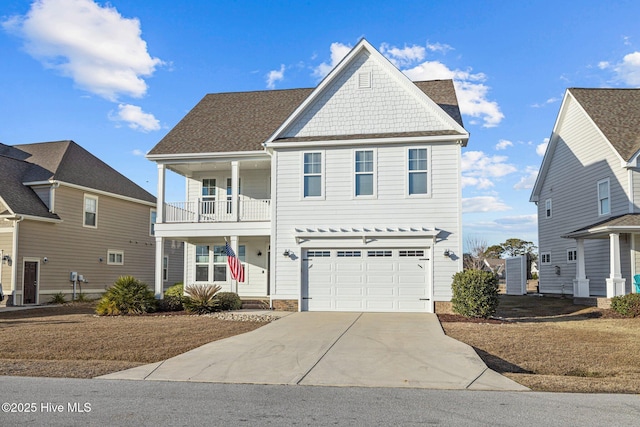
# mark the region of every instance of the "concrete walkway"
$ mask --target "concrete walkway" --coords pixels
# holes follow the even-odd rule
[[[112,379],[238,383],[377,387],[406,387],[439,389],[512,390],[524,391],[528,389],[489,369],[470,346],[445,336],[435,314],[399,313],[334,313],[305,312],[290,314],[251,332],[210,343],[168,360],[107,375],[97,378]]]

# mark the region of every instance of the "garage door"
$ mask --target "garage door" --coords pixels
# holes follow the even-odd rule
[[[429,311],[431,306],[430,302],[429,263],[426,250],[406,249],[377,249],[373,250],[353,249],[313,250],[309,249],[303,257],[303,274],[307,276],[303,289],[303,310],[316,311],[376,311],[419,312]]]

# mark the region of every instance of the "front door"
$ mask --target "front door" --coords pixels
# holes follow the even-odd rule
[[[25,261],[24,266],[23,294],[23,304],[36,304],[36,299],[38,283],[37,284],[38,270],[38,261]]]

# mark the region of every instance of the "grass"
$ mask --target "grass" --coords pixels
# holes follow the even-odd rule
[[[0,334],[2,338],[0,349],[0,375],[88,378],[170,358],[207,343],[253,330],[265,324],[261,322],[226,321],[207,316],[175,315],[109,316],[95,316],[95,303],[70,303],[61,305],[0,313]]]
[[[456,316],[440,316],[442,325],[447,335],[473,346],[490,368],[536,391],[575,392],[640,393],[640,319],[621,318],[612,311],[573,305],[571,299],[546,297],[502,295],[497,315],[504,321],[464,321]]]

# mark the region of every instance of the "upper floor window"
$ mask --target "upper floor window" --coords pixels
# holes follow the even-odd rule
[[[312,153],[304,153],[303,157],[303,197],[318,197],[322,196],[322,153],[318,152]]]
[[[374,195],[374,151],[372,150],[355,151],[355,196],[370,196]]]
[[[94,196],[84,195],[83,225],[86,227],[97,227],[97,216],[98,202],[98,198]]]
[[[598,205],[599,215],[606,215],[610,214],[610,191],[609,178],[602,180],[597,183],[598,195]]]
[[[550,199],[546,199],[545,202],[545,217],[547,218],[551,218],[552,214],[552,200]]]
[[[428,194],[427,148],[422,148],[418,149],[408,149],[408,195]]]
[[[155,225],[157,218],[157,213],[156,209],[151,209],[150,212],[150,236],[154,236],[155,234]]]

